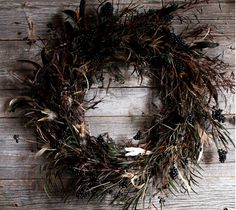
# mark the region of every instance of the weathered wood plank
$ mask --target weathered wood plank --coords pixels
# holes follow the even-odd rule
[[[40,172],[40,163],[43,163],[42,159],[35,159],[34,156],[37,150],[36,146],[33,142],[35,141],[30,130],[24,127],[22,122],[16,118],[11,119],[5,118],[7,119],[1,119],[0,124],[0,131],[1,135],[0,140],[0,151],[2,151],[0,155],[0,179],[30,179],[39,178],[43,176]],[[140,128],[145,127],[147,117],[102,117],[104,118],[96,117],[88,117],[86,122],[90,124],[91,134],[96,136],[104,132],[109,132],[110,136],[116,141],[119,142],[131,140],[136,143],[132,138]],[[218,159],[217,150],[213,142],[211,145],[204,147],[204,153],[202,165],[205,169],[204,176],[216,176],[218,169],[222,168],[222,176],[230,175],[234,169],[235,156],[234,149],[230,144],[228,157],[226,163],[224,164],[219,163]],[[235,130],[232,125],[228,125],[229,129],[230,135],[235,141]],[[13,135],[19,135],[19,143],[17,143],[13,137]],[[211,173],[208,173],[208,167],[211,167]],[[227,171],[223,171],[223,167],[227,167]]]
[[[50,18],[60,10],[67,8],[72,8],[74,9],[79,6],[79,1],[70,1],[65,3],[56,1],[49,1],[51,2],[43,1],[43,2],[34,0],[36,1],[27,2],[27,3],[21,1],[17,2],[12,1],[11,3],[4,1],[0,2],[1,7],[0,9],[0,13],[3,14],[0,19],[0,28],[2,29],[2,33],[0,35],[0,40],[19,39],[25,38],[27,35],[27,25],[26,16],[30,16],[34,22],[36,27],[37,35],[43,38],[47,31],[46,27],[46,23],[50,20]],[[198,5],[196,9],[186,12],[186,16],[187,15],[197,23],[198,21],[193,14],[198,14],[198,20],[199,19],[204,24],[216,24],[221,32],[233,34],[232,28],[228,27],[234,25],[234,15],[235,11],[234,6],[234,2],[222,2],[219,7],[219,2],[211,2],[211,4],[206,4],[206,3]],[[160,8],[160,1],[152,2],[154,1],[146,1],[144,5],[144,9],[153,8]],[[202,13],[196,12],[202,10]],[[213,14],[215,15],[209,15],[209,13]],[[26,5],[23,7],[22,5]]]
[[[34,161],[32,156],[30,156],[32,159],[32,163],[23,165],[14,165],[10,167],[3,166],[0,166],[0,178],[1,176],[0,183],[1,181],[2,180],[23,180],[40,179],[44,179],[45,175],[41,168],[42,168],[43,164],[43,161]],[[207,164],[201,163],[201,165],[200,165],[203,169],[201,172],[204,178],[200,179],[196,179],[200,182],[201,182],[206,179],[208,180],[212,178],[220,178],[229,177],[234,178],[234,173],[235,169],[234,162],[235,164],[235,159],[231,161],[226,161],[224,164],[220,163],[213,163],[219,161],[216,159],[212,162]],[[233,156],[235,155],[232,151],[228,156],[232,155]],[[215,153],[211,153],[210,155],[215,155]],[[18,157],[22,159],[24,159],[22,157]],[[25,157],[24,157],[25,160],[27,158]]]
[[[23,0],[18,0],[17,2],[13,0],[1,0],[0,2],[2,10],[3,9],[34,9],[38,9],[41,7],[45,7],[49,8],[54,7],[72,7],[76,8],[80,5],[80,1],[70,0],[66,1],[66,2],[62,0],[55,1],[55,0],[50,1],[42,0],[41,1],[35,0],[31,0],[30,2],[26,2]],[[208,7],[213,11],[221,12],[222,13],[226,12],[225,13],[230,11],[232,16],[235,14],[233,14],[234,8],[230,8],[229,5],[233,5],[235,3],[234,0],[222,1],[215,0],[211,0],[211,3],[206,0],[204,3],[202,0],[202,2],[194,5],[194,9],[197,10],[202,7],[204,7],[203,11],[198,11],[204,13],[204,12],[210,17],[208,13],[204,9]],[[144,0],[141,2],[137,1],[132,1],[133,5],[137,5],[141,8],[159,8],[162,6],[162,2],[165,5],[169,3],[173,3],[173,1],[174,0],[167,0],[161,1],[157,0]],[[112,0],[113,6],[115,7],[120,6],[120,7],[129,5],[131,1],[123,0]],[[101,3],[100,2],[99,0],[87,0],[86,3],[88,7],[91,6],[97,6]],[[184,2],[184,0],[175,0],[174,2],[179,3]]]
[[[0,41],[0,48],[0,150],[0,209],[6,210],[19,209],[25,210],[34,209],[62,210],[75,209],[95,210],[106,209],[121,209],[120,205],[109,206],[107,202],[99,204],[94,201],[90,204],[71,198],[70,203],[63,203],[61,197],[56,197],[50,200],[43,191],[43,182],[40,180],[44,175],[39,173],[40,159],[34,159],[36,148],[24,140],[33,140],[33,133],[28,129],[23,127],[21,120],[13,117],[16,115],[10,115],[4,111],[3,103],[11,97],[23,93],[15,90],[3,91],[1,89],[19,89],[18,85],[10,78],[9,70],[12,70],[16,60],[20,58],[29,58],[35,60],[39,59],[36,55],[39,49],[34,44],[31,48],[23,42],[6,42]],[[112,137],[118,141],[131,139],[137,130],[147,125],[147,120],[151,110],[150,102],[152,95],[150,88],[136,88],[139,86],[135,77],[129,80],[122,88],[117,88],[122,85],[113,84],[109,92],[110,95],[105,97],[104,105],[100,104],[99,108],[87,114],[86,118],[93,135],[108,131]],[[199,194],[191,194],[191,198],[185,195],[171,196],[167,199],[165,209],[181,210],[185,209],[198,210],[208,209],[215,210],[222,210],[227,207],[230,210],[235,209],[235,203],[234,199],[235,191],[235,149],[231,147],[225,164],[219,163],[216,148],[212,147],[206,150],[204,154],[202,166],[204,170],[204,179],[200,180],[200,187],[195,189]],[[46,24],[50,17],[60,9],[65,8],[74,8],[79,5],[79,1],[71,0],[66,1],[58,0],[54,0],[50,1],[46,0],[25,2],[25,0],[0,0],[0,10],[1,14],[0,21],[1,34],[0,35],[0,40],[21,40],[27,36],[27,22],[25,18],[25,14],[31,16],[36,25],[37,36],[45,37],[46,31]],[[221,48],[211,50],[212,55],[217,55],[224,51],[224,61],[229,62],[232,67],[229,71],[233,70],[235,65],[234,54],[235,2],[232,0],[225,0],[221,2],[222,12],[219,8],[219,0],[213,0],[208,4],[198,5],[198,9],[203,8],[203,14],[198,16],[201,22],[211,25],[216,25],[217,29],[213,34],[217,36],[216,40],[220,40]],[[226,107],[226,113],[231,114],[235,113],[235,107],[234,96],[226,96],[229,103]],[[160,0],[156,1],[143,0],[146,9],[160,6]],[[232,137],[235,137],[234,130],[232,125],[226,124],[230,132]],[[18,145],[13,138],[14,133],[20,136]],[[99,89],[99,96],[103,98],[105,91]],[[130,101],[124,102],[125,97],[131,97]],[[89,97],[93,96],[95,90],[91,90]],[[151,87],[145,80],[144,87]],[[128,0],[120,0],[123,6]],[[176,31],[183,27],[177,24]],[[26,5],[25,8],[21,7],[24,2]],[[145,116],[138,116],[144,112]],[[158,207],[158,201],[154,204]],[[192,13],[194,11],[189,11],[188,14]],[[92,4],[96,1],[91,0]],[[123,88],[126,86],[132,88]],[[119,100],[123,98],[120,104]]]
[[[103,133],[108,132],[111,137],[117,142],[126,141],[131,141],[133,137],[137,132],[138,130],[143,129],[149,127],[149,121],[150,121],[149,117],[140,116],[122,117],[96,117],[86,117],[86,123],[92,135],[96,136]],[[35,142],[35,138],[32,131],[28,128],[25,127],[25,123],[17,118],[0,118],[0,134],[1,132],[0,141],[0,150],[6,152],[11,153],[9,152],[19,151],[19,153],[29,151],[36,152],[36,145],[28,142]],[[232,138],[234,138],[234,131],[235,125],[228,123],[224,123],[225,127],[228,129],[231,134]],[[18,135],[18,139],[19,143],[17,145],[16,141],[13,137],[14,135]],[[134,139],[132,143],[137,143]]]
[[[87,124],[92,136],[93,135],[96,136],[103,133],[108,132],[112,138],[118,141],[127,140],[131,140],[133,136],[138,132],[136,131],[141,130],[149,127],[150,118],[147,116],[119,116],[101,117],[91,116],[85,118]],[[24,149],[28,150],[30,149],[25,146],[29,143],[26,141],[33,141],[34,139],[33,133],[30,129],[25,126],[25,122],[16,118],[0,118],[0,131],[1,135],[0,139],[1,143],[0,148],[6,148],[11,147],[12,150],[15,147]],[[231,130],[235,128],[235,125],[227,122],[223,125],[231,132],[231,136],[234,137],[234,131]],[[13,139],[13,135],[19,135],[19,144],[16,144],[16,140]],[[225,117],[231,120],[233,115],[229,115]]]
[[[20,170],[26,171],[27,172],[31,168],[33,169],[32,170],[39,169],[39,165],[45,164],[42,158],[35,158],[36,150],[32,152],[33,151],[31,151],[25,147],[25,151],[20,149],[19,147],[21,146],[22,142],[21,142],[13,148],[13,147],[4,148],[4,151],[2,145],[0,148],[2,152],[1,151],[0,158],[0,168],[5,169],[4,171],[0,172],[2,176],[0,176],[0,179],[14,179],[13,175],[10,178],[8,174],[6,177],[6,170],[11,170],[12,168],[16,169],[11,172],[15,173],[14,171],[17,170],[17,174]],[[214,174],[209,174],[208,171],[207,167],[211,165],[211,172],[220,169],[222,169],[222,176],[229,174],[223,170],[226,166],[228,171],[228,164],[234,163],[235,159],[235,153],[234,148],[231,144],[229,152],[228,153],[226,162],[223,164],[219,162],[218,158],[218,154],[215,145],[214,146],[212,142],[212,147],[206,147],[202,161],[201,166],[204,166],[205,168],[203,173],[207,173],[208,174],[203,177],[208,176],[212,177],[216,175]],[[23,179],[24,177],[19,174],[15,178]],[[39,177],[34,175],[28,178],[33,179]],[[37,173],[40,174],[40,171],[38,170]],[[32,143],[27,143],[30,144],[34,144]]]
[[[76,198],[69,198],[68,203],[63,203],[60,197],[53,197],[50,200],[43,191],[43,185],[42,181],[38,180],[1,180],[0,183],[1,186],[0,191],[0,205],[1,209],[8,210],[16,209],[13,207],[19,204],[18,208],[25,209],[68,209],[76,209],[80,208],[92,210],[93,209],[99,210],[100,209],[118,209],[122,208],[118,205],[113,205],[112,207],[108,205],[109,199],[108,197],[106,202],[98,203],[95,201],[90,202],[88,205],[86,201],[77,200]],[[183,210],[183,209],[200,210],[206,209],[217,210],[223,210],[223,208],[234,209],[235,202],[234,199],[234,189],[235,185],[234,178],[230,177],[219,177],[210,177],[206,179],[201,180],[199,188],[196,189],[198,194],[191,193],[190,197],[186,195],[178,194],[177,197],[171,196],[166,199],[166,204],[164,209]],[[158,206],[158,202],[153,201],[156,206]],[[138,208],[139,210],[144,209]]]
[[[0,131],[1,135],[0,140],[0,150],[2,151],[0,155],[0,179],[31,179],[40,178],[44,175],[40,173],[40,163],[44,163],[43,159],[35,159],[34,157],[37,150],[33,137],[30,130],[26,129],[18,119],[2,119],[0,123]],[[109,132],[110,136],[116,141],[119,142],[131,140],[136,143],[132,138],[140,128],[144,127],[146,117],[142,118],[138,117],[131,118],[125,117],[106,117],[102,118],[98,117],[89,117],[86,121],[90,124],[91,134],[96,136],[104,132]],[[229,152],[227,160],[225,164],[219,163],[218,159],[217,150],[213,142],[208,146],[204,146],[204,154],[201,165],[205,168],[204,176],[218,176],[218,170],[222,168],[222,176],[231,176],[234,170],[235,154],[233,146],[229,144]],[[232,138],[235,142],[235,130],[232,126],[228,129]],[[19,135],[19,144],[13,139],[13,135]],[[208,167],[212,168],[208,174]],[[228,167],[225,172],[224,167]],[[11,128],[6,130],[6,127]]]
[[[136,134],[138,130],[143,128],[149,124],[148,117],[142,117],[140,116],[136,117],[134,116],[132,117],[87,117],[86,122],[88,126],[91,131],[91,135],[95,135],[96,136],[105,132],[109,132],[110,136],[117,141],[128,140],[132,139],[132,137]],[[0,148],[5,151],[11,151],[20,150],[19,153],[32,150],[35,150],[35,146],[29,147],[30,144],[26,141],[35,141],[33,133],[30,129],[25,127],[23,122],[16,118],[0,118],[0,134],[1,132],[0,141]],[[13,140],[13,135],[19,135],[19,142],[18,145],[14,139]]]
[[[139,88],[122,88],[118,89],[114,88],[109,90],[108,95],[104,89],[92,90],[88,94],[88,99],[93,97],[96,93],[98,99],[103,99],[101,103],[97,105],[96,109],[87,111],[86,116],[124,116],[147,115],[151,115],[153,110],[152,102],[156,104],[157,106],[161,107],[160,104],[153,100],[155,93],[155,89]],[[223,97],[219,98],[219,102],[220,106],[224,109],[226,114],[234,113],[235,102],[233,94],[227,94],[226,92],[226,97],[229,104],[225,104]]]
[[[27,59],[39,62],[41,61],[40,56],[40,51],[42,43],[38,42],[37,45],[28,46],[25,42],[15,41],[2,41],[0,47],[0,89],[24,89],[24,86],[13,76],[17,74],[21,75],[26,75],[30,73],[28,66],[24,65],[25,70],[21,68],[19,63],[17,63],[17,59]],[[211,56],[216,56],[220,55],[221,59],[225,62],[229,64],[228,73],[234,71],[235,61],[234,57],[235,53],[234,43],[234,36],[227,37],[225,36],[220,36],[215,39],[215,41],[219,42],[220,46],[214,49],[208,49],[206,52]],[[129,87],[140,86],[140,80],[138,80],[135,74],[131,75],[132,69],[125,74],[126,80],[124,84],[112,82],[111,87]],[[150,87],[150,85],[147,78],[145,78],[141,85],[145,87]]]
[[[91,89],[88,93],[86,97],[87,100],[91,99],[96,96],[95,100],[103,100],[96,107],[95,109],[91,109],[86,112],[86,116],[143,116],[152,115],[153,107],[152,103],[154,103],[161,108],[161,104],[155,99],[152,98],[155,96],[155,89],[145,88],[109,88],[108,94],[105,89]],[[0,117],[12,117],[17,116],[17,113],[9,113],[6,108],[11,98],[13,98],[17,96],[27,94],[21,91],[5,90],[0,92]],[[224,114],[235,114],[235,103],[234,94],[226,93],[224,94],[227,99],[227,104],[225,104],[223,96],[219,98],[219,103],[221,108],[224,109]]]
[[[80,1],[71,0],[67,1],[66,2],[61,0],[57,1],[54,0],[49,2],[50,1],[43,1],[33,0],[29,2],[26,2],[23,0],[16,1],[12,0],[8,1],[6,0],[1,0],[0,2],[2,10],[3,9],[23,9],[21,8],[28,9],[40,9],[40,7],[45,7],[49,8],[58,7],[71,7],[78,8],[79,4]],[[231,12],[231,18],[233,15],[234,8],[230,8],[229,5],[233,5],[234,1],[233,0],[225,1],[211,0],[211,2],[205,2],[199,3],[194,5],[194,11],[198,11],[198,13],[202,12],[203,14],[208,16],[208,18],[214,18],[216,17],[212,17],[203,9],[207,8],[210,8],[211,10],[222,14]],[[133,5],[138,5],[142,10],[142,8],[146,9],[153,8],[159,8],[162,6],[162,2],[158,0],[159,1],[151,0],[143,0],[141,3],[137,0],[138,1],[133,1]],[[112,0],[113,4],[115,8],[118,6],[122,8],[124,6],[130,5],[130,1],[124,0]],[[86,2],[88,7],[93,6],[97,6],[100,4],[98,0],[87,0]],[[174,0],[164,0],[163,3],[165,5],[169,3],[173,3],[173,1]],[[175,0],[174,2],[179,3],[184,2],[184,0]],[[199,11],[199,8],[202,8],[203,11]],[[230,14],[226,14],[224,15],[228,15]]]
[[[19,17],[11,17],[12,13],[13,12],[9,12],[8,18],[9,19],[4,20],[0,21],[0,28],[2,29],[2,33],[0,35],[0,41],[9,40],[22,40],[26,37],[28,36],[27,27],[27,22],[24,17],[23,17],[19,19]],[[216,37],[221,35],[223,34],[227,36],[233,36],[234,34],[233,29],[236,21],[232,20],[224,19],[226,20],[201,20],[201,25],[209,25],[209,27],[213,30],[212,35],[216,36]],[[46,25],[52,15],[52,14],[56,14],[56,10],[55,13],[45,14],[41,14],[44,12],[39,12],[39,14],[35,15],[36,16],[32,15],[32,19],[34,22],[36,29],[36,35],[43,39],[47,38],[47,33],[48,29],[47,29]],[[178,20],[174,26],[175,26],[175,30],[178,34],[183,29],[184,25],[181,25]],[[198,21],[194,20],[192,20],[194,26],[194,24],[198,24]],[[45,18],[42,20],[38,20],[39,16]],[[20,22],[18,24],[18,21],[22,21]],[[10,19],[10,23],[9,20],[7,20]]]
[[[40,170],[39,166],[40,160],[33,159],[34,153],[30,152],[24,152],[11,149],[8,156],[7,151],[2,154],[5,158],[0,157],[0,177],[5,180],[0,180],[0,204],[6,209],[13,209],[13,205],[18,205],[22,209],[30,209],[28,208],[40,209],[44,208],[51,209],[77,209],[78,207],[86,209],[101,208],[111,208],[107,203],[107,202],[99,204],[93,202],[88,204],[74,199],[69,203],[62,203],[58,197],[51,199],[47,198],[43,191],[42,182],[35,180],[42,178],[44,174],[39,174]],[[228,156],[228,161],[224,164],[219,163],[218,160],[217,153],[207,152],[206,151],[204,160],[207,164],[201,164],[204,170],[203,174],[205,179],[200,180],[200,187],[195,189],[198,193],[198,195],[192,194],[190,198],[185,195],[178,195],[178,197],[170,197],[167,199],[166,208],[179,209],[190,208],[194,210],[202,210],[202,205],[209,209],[209,205],[214,202],[215,209],[223,208],[224,207],[233,208],[234,204],[233,194],[234,190],[234,165],[235,157],[233,151],[231,150]],[[228,197],[222,200],[220,198],[227,193]],[[116,205],[111,209],[119,209],[121,206]],[[209,155],[212,163],[209,166]],[[14,147],[17,148],[22,142],[22,141]],[[202,204],[199,206],[200,200]],[[220,187],[222,190],[218,191]],[[113,124],[111,127],[115,127]],[[218,199],[213,199],[217,197]],[[5,128],[6,126],[1,127]]]

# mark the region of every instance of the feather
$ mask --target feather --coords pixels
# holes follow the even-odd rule
[[[199,49],[210,48],[214,48],[220,46],[218,45],[220,44],[206,41],[201,41],[199,42],[193,43],[193,46],[190,47],[190,49]]]
[[[35,68],[37,70],[41,68],[42,68],[41,65],[33,61],[24,59],[18,59],[20,60],[16,60],[19,62],[32,64]]]
[[[72,19],[75,23],[78,23],[78,19],[77,14],[75,11],[71,10],[63,10],[62,12]]]
[[[197,161],[198,164],[200,162],[203,154],[203,144],[201,144],[201,146],[199,148],[199,153]]]
[[[163,7],[159,12],[159,16],[162,17],[167,15],[177,10],[178,9],[178,5],[174,3],[172,4],[171,5],[167,7]]]
[[[188,192],[192,191],[191,190],[191,186],[190,188],[188,181],[185,179],[183,177],[179,170],[178,171],[179,177],[183,182],[186,187]]]
[[[127,153],[126,152],[125,156],[132,156],[145,155],[149,155],[153,153],[151,151],[147,151],[139,147],[126,147],[125,150]]]
[[[21,96],[11,99],[8,105],[9,109],[10,112],[14,112],[17,108],[21,108],[22,109],[29,106],[32,106],[33,101],[32,98],[31,98],[27,96]]]
[[[80,24],[83,29],[85,25],[84,21],[85,23],[84,18],[85,14],[86,0],[81,0],[79,8],[80,20]]]

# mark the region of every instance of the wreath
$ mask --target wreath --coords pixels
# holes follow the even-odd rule
[[[48,186],[52,186],[52,180],[56,179],[60,180],[65,174],[70,176],[69,190],[79,198],[87,197],[101,199],[110,194],[113,201],[122,201],[124,209],[136,208],[140,200],[144,200],[148,196],[150,204],[155,195],[159,195],[160,203],[165,202],[163,197],[167,191],[190,192],[200,174],[199,162],[203,152],[203,146],[211,141],[215,142],[218,151],[220,163],[225,161],[229,142],[233,143],[224,126],[225,118],[219,106],[219,92],[228,91],[234,92],[234,82],[232,76],[225,73],[228,65],[217,57],[211,57],[202,49],[218,47],[218,43],[214,42],[208,26],[195,26],[191,28],[188,19],[182,15],[200,1],[190,0],[181,4],[174,3],[163,6],[159,9],[142,10],[137,4],[131,4],[122,8],[109,2],[102,2],[94,12],[86,12],[86,0],[81,0],[78,11],[65,10],[56,18],[57,22],[48,23],[50,37],[44,42],[44,46],[41,52],[41,63],[37,63],[30,60],[22,60],[18,61],[33,65],[32,75],[22,80],[29,88],[29,94],[12,99],[9,104],[10,111],[14,111],[18,108],[22,109],[30,127],[35,131],[37,143],[39,150],[35,156],[46,154],[47,161],[44,166]],[[105,75],[118,82],[124,82],[125,78],[121,69],[130,69],[131,66],[138,79],[149,77],[157,92],[153,99],[161,100],[161,108],[155,107],[148,129],[138,131],[134,138],[137,144],[131,142],[117,143],[106,133],[96,137],[91,135],[85,122],[85,112],[90,109],[94,109],[100,101],[95,98],[87,101],[85,97],[92,85],[102,83]],[[174,33],[173,18],[187,25],[179,34]]]

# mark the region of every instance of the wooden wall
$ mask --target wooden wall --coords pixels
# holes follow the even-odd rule
[[[64,8],[76,8],[79,4],[79,0],[32,0],[28,2],[24,0],[0,0],[0,99],[0,210],[11,210],[15,209],[30,210],[66,210],[73,209],[96,210],[121,209],[120,205],[109,206],[107,202],[101,203],[92,202],[88,204],[71,197],[65,204],[61,197],[48,198],[43,189],[43,177],[40,173],[40,166],[41,160],[34,158],[35,152],[35,147],[27,141],[33,140],[32,132],[28,130],[17,116],[6,111],[6,104],[9,99],[24,92],[24,87],[18,84],[12,77],[10,71],[15,68],[16,60],[22,58],[30,58],[37,61],[39,57],[38,53],[40,49],[39,42],[31,46],[27,45],[23,38],[27,36],[27,27],[26,15],[34,21],[37,35],[43,38],[46,32],[46,23],[54,13]],[[116,141],[131,139],[140,127],[145,126],[145,121],[151,112],[152,90],[146,81],[140,86],[136,78],[130,76],[125,84],[113,84],[107,95],[103,89],[96,90],[92,89],[88,95],[90,98],[96,91],[100,97],[104,97],[104,103],[100,104],[97,109],[87,113],[87,120],[93,135],[108,131]],[[166,201],[165,210],[222,210],[226,208],[230,210],[235,209],[235,157],[234,148],[231,149],[225,164],[220,163],[215,149],[208,149],[205,153],[202,163],[204,179],[199,180],[199,187],[194,188],[199,194],[170,196]],[[222,54],[222,58],[230,64],[229,71],[234,70],[234,55],[235,45],[234,41],[235,5],[234,0],[210,0],[208,4],[204,3],[198,6],[199,11],[203,10],[199,18],[201,23],[208,24],[220,45],[216,50],[209,50],[212,55]],[[227,94],[228,104],[222,105],[229,120],[235,112],[233,95]],[[145,9],[160,6],[160,0],[143,0]],[[227,123],[228,128],[233,138],[235,130],[234,125]],[[19,144],[13,139],[13,135],[19,135]],[[127,0],[122,0],[121,3],[127,3]]]

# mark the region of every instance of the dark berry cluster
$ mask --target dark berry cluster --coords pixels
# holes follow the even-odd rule
[[[187,123],[192,124],[193,124],[193,118],[191,114],[187,116]]]
[[[69,133],[67,129],[65,129],[62,133],[62,138],[65,139],[67,138]]]
[[[75,42],[79,43],[83,43],[85,41],[86,37],[86,35],[84,34],[78,34],[75,39]]]
[[[146,14],[149,15],[149,16],[158,14],[159,10],[155,9],[149,9]]]
[[[173,15],[168,14],[164,16],[161,18],[161,19],[166,22],[170,22],[174,17]]]
[[[78,36],[80,38],[77,40],[81,42],[79,43],[85,44],[89,43],[94,40],[96,35],[94,31],[90,31],[85,34],[83,32],[82,34]],[[88,47],[87,45],[86,47]]]
[[[143,134],[141,130],[139,130],[135,136],[132,138],[135,140],[139,140],[143,138]]]
[[[187,158],[183,158],[185,159],[182,159],[181,163],[183,168],[187,168],[187,167],[189,163],[188,159]]]
[[[159,202],[162,206],[165,202],[165,199],[162,197],[158,196]]]
[[[170,68],[171,67],[171,63],[169,58],[167,54],[163,54],[161,57],[161,61],[163,62],[161,62],[163,66],[167,67],[165,68]]]
[[[174,99],[172,97],[168,96],[168,98],[167,96],[164,102],[164,104],[167,110],[173,110],[174,108],[175,106],[176,108],[176,103]]]
[[[174,166],[171,168],[170,169],[169,174],[172,179],[175,179],[178,175],[178,171],[176,167]]]
[[[220,122],[224,123],[225,121],[225,117],[222,113],[223,110],[219,109],[218,109],[212,112],[212,118],[218,121],[219,122]]]
[[[104,136],[100,134],[96,139],[98,143],[102,144],[106,142],[105,141]]]
[[[222,149],[218,149],[219,160],[222,164],[223,163],[226,161],[227,155],[227,151],[226,151]]]
[[[109,2],[108,2],[102,6],[100,12],[100,16],[105,17],[109,17],[113,15],[113,9],[114,11],[112,4]]]
[[[58,148],[60,146],[60,142],[57,140],[51,140],[49,144],[51,148]]]
[[[101,63],[102,57],[99,53],[95,53],[91,58],[92,59],[90,59],[92,64],[94,65],[92,66],[97,66]]]
[[[78,190],[76,193],[76,197],[81,199],[88,198],[90,196],[89,189],[83,190],[85,189],[81,190]]]
[[[106,146],[111,143],[112,143],[112,140],[107,133],[103,133],[105,134],[100,134],[96,139],[96,141],[100,144],[104,146]]]
[[[127,188],[129,184],[129,183],[127,179],[123,179],[119,184],[119,187],[122,188]]]
[[[178,35],[177,35],[174,33],[170,33],[169,38],[170,43],[176,45],[176,46],[181,48],[185,47],[185,43],[183,39]]]
[[[13,136],[13,137],[17,144],[18,142],[19,144],[19,137],[21,137],[17,134],[16,134],[14,135]]]
[[[180,60],[176,60],[174,63],[175,68],[177,72],[179,72],[184,69],[185,69],[185,64]]]

